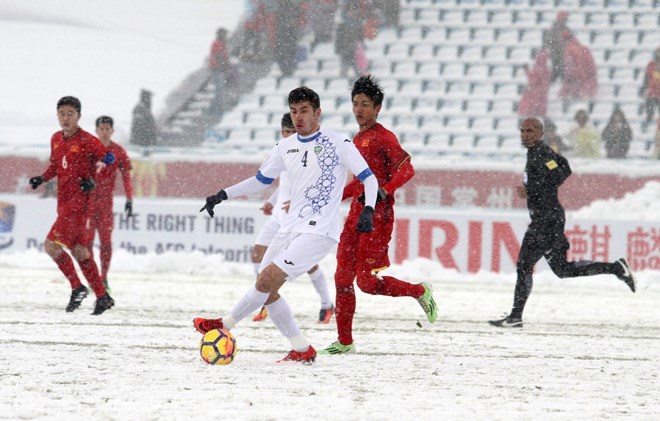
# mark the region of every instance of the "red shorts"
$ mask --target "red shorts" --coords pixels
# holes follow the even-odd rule
[[[359,233],[356,228],[359,212],[350,212],[341,235],[337,253],[337,267],[346,268],[352,268],[356,273],[361,270],[382,270],[390,266],[388,253],[390,240],[392,235],[394,219],[394,213],[392,207],[383,207],[377,206],[374,216],[374,230],[369,233]]]
[[[78,211],[64,214],[59,214],[56,220],[48,234],[47,239],[71,249],[77,245],[88,245],[93,239],[94,233],[91,222],[85,212]]]

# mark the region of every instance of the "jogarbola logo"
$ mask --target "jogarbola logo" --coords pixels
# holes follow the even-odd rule
[[[13,230],[13,226],[15,217],[15,206],[9,203],[5,202],[0,202],[0,250],[10,247],[13,243],[13,237],[11,234]]]
[[[322,152],[323,148],[322,146],[318,145],[314,147],[314,152],[317,156],[318,155]]]

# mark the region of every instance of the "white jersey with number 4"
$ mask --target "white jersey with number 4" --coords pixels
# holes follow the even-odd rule
[[[270,152],[257,173],[257,179],[269,185],[282,171],[287,171],[290,184],[291,203],[288,215],[285,219],[283,229],[293,232],[310,233],[326,236],[338,241],[342,226],[339,210],[348,170],[361,180],[373,175],[366,162],[353,143],[346,136],[328,129],[322,129],[309,137],[303,138],[296,134],[281,140]]]

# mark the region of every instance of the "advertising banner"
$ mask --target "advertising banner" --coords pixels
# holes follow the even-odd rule
[[[459,272],[513,272],[520,245],[529,220],[527,213],[519,210],[447,209],[420,209],[408,206],[397,207],[393,238],[390,244],[391,262],[398,264],[418,258],[430,259]],[[259,209],[261,202],[227,201],[215,207],[216,216],[212,218],[198,210],[205,204],[202,200],[162,199],[137,199],[134,204],[135,215],[128,219],[123,212],[124,199],[120,197],[115,200],[113,248],[135,254],[161,254],[165,252],[219,254],[228,262],[250,262],[250,251],[259,230],[267,219]],[[634,270],[653,269],[660,270],[660,221],[627,221],[587,220],[570,218],[570,212],[565,231],[571,246],[568,255],[569,260],[613,261],[620,257],[627,257]],[[42,199],[25,195],[0,195],[0,254],[31,249],[43,250],[43,242],[56,216],[56,199],[50,198]],[[343,216],[347,211],[347,207],[342,207]]]

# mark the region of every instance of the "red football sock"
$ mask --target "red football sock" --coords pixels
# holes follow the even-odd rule
[[[63,251],[56,259],[53,259],[61,271],[69,281],[72,288],[73,289],[80,287],[82,285],[78,276],[72,260],[68,253]]]
[[[358,287],[364,292],[370,294],[396,297],[403,296],[408,296],[416,298],[420,297],[424,292],[424,288],[418,284],[412,284],[390,276],[381,276],[373,274],[370,272],[363,271],[358,273],[357,282]]]
[[[107,293],[106,292],[99,275],[98,268],[94,260],[91,257],[86,260],[82,262],[79,262],[82,271],[90,286],[93,290],[96,296],[100,297]]]
[[[101,277],[101,280],[106,279],[109,268],[112,255],[112,245],[101,245],[100,252]]]
[[[335,313],[339,342],[345,345],[353,344],[352,331],[352,324],[356,306],[356,298],[353,285],[347,287],[337,286],[336,290],[335,305]]]

